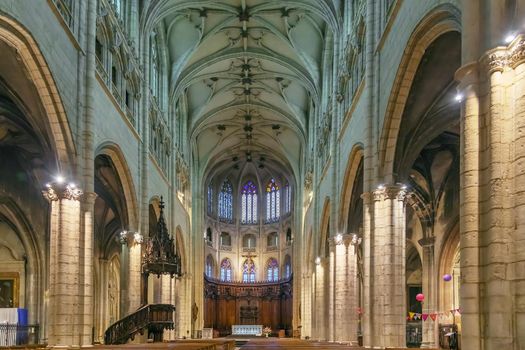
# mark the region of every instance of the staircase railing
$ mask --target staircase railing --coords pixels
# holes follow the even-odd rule
[[[144,330],[147,329],[150,336],[153,335],[153,342],[161,342],[164,329],[174,329],[173,315],[176,308],[170,304],[149,304],[140,308],[133,313],[121,319],[110,326],[105,332],[104,341],[106,345],[125,344],[129,339],[133,340],[137,333],[143,334]]]

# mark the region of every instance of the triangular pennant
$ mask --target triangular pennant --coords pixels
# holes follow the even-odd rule
[[[461,314],[462,312],[461,308],[459,308],[455,310],[458,312],[456,313]]]
[[[437,314],[436,313],[432,313],[431,315],[430,313],[430,319],[431,317],[432,321],[435,321],[437,317]]]
[[[415,313],[414,319],[421,319],[421,314],[419,313]]]
[[[426,321],[429,315],[430,314],[427,314],[423,313],[422,316],[423,321]]]
[[[409,312],[409,319],[411,320],[415,319],[414,318],[415,313],[413,312]]]

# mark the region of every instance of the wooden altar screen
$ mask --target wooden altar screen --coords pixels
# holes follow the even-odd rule
[[[231,334],[231,325],[258,325],[269,326],[275,334],[280,329],[287,330],[291,335],[292,321],[292,277],[276,282],[258,282],[254,283],[232,282],[224,282],[204,276],[205,283],[204,294],[205,299],[204,312],[204,327],[214,328],[224,335]]]

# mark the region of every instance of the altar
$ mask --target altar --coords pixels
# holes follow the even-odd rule
[[[263,327],[262,325],[232,325],[232,335],[247,335],[260,336],[262,335]]]

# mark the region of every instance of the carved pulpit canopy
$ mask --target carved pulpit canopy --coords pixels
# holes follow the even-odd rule
[[[155,232],[150,232],[150,237],[145,240],[142,268],[143,274],[156,274],[159,278],[161,274],[168,274],[172,277],[181,275],[181,259],[176,253],[175,241],[168,232],[164,216],[164,203],[161,196],[160,206],[160,213]]]

